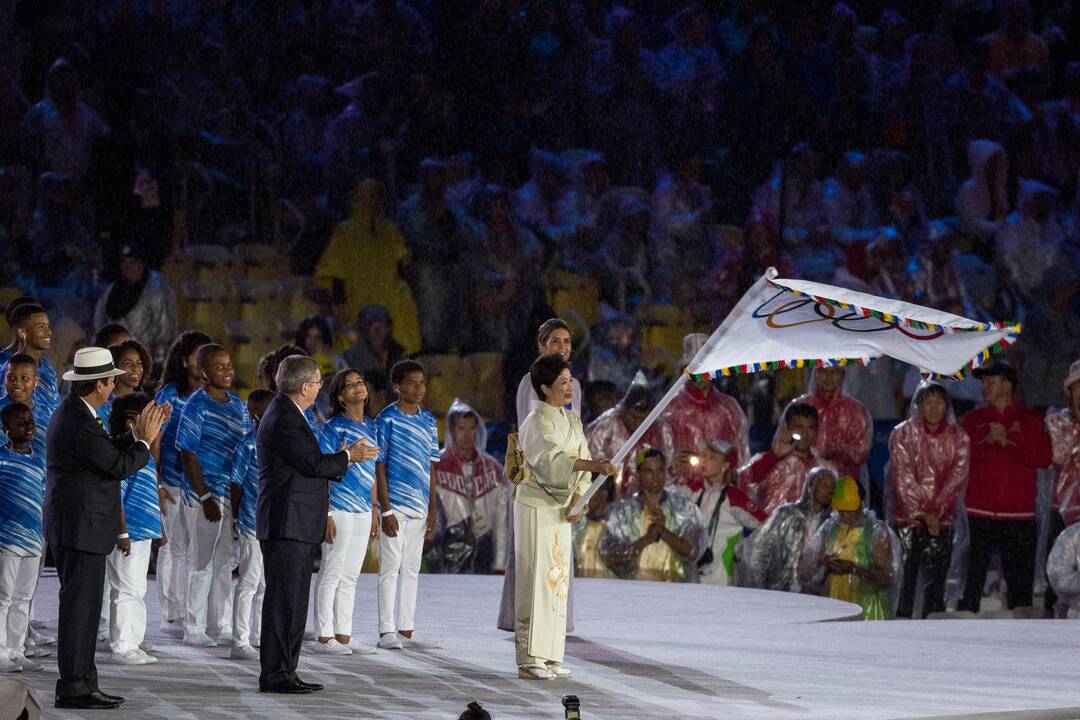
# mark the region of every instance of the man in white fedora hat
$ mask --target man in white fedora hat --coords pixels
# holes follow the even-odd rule
[[[1065,408],[1048,412],[1045,421],[1046,430],[1050,437],[1052,446],[1053,463],[1056,474],[1052,498],[1052,509],[1047,547],[1051,548],[1057,538],[1064,529],[1080,521],[1080,359],[1076,359],[1071,365],[1064,381],[1064,389],[1067,401]],[[1045,607],[1052,610],[1057,599],[1052,590],[1048,590],[1045,600]]]
[[[696,493],[703,489],[705,473],[699,455],[710,442],[722,441],[729,444],[735,452],[737,468],[747,462],[749,455],[747,417],[736,399],[717,390],[711,381],[690,379],[665,410],[663,415],[673,434],[676,455],[673,461],[675,482]],[[680,370],[685,370],[709,337],[700,332],[684,336]]]
[[[95,662],[96,634],[101,608],[106,558],[120,539],[120,482],[148,463],[151,443],[157,438],[170,413],[170,406],[148,403],[137,418],[131,432],[110,439],[98,415],[98,409],[110,398],[116,377],[126,372],[115,368],[110,350],[90,346],[76,352],[73,368],[62,376],[71,383],[71,391],[52,416],[47,435],[47,485],[43,519],[45,538],[52,550],[60,582],[57,659],[60,676],[56,684],[55,704],[58,708],[101,709],[118,707],[123,698],[100,692]]]

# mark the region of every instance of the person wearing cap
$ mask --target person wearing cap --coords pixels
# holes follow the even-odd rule
[[[1080,358],[1072,363],[1064,383],[1068,407],[1047,412],[1045,423],[1046,430],[1051,440],[1052,458],[1056,476],[1052,495],[1052,509],[1047,547],[1053,547],[1055,541],[1064,529],[1080,522]],[[1052,609],[1057,599],[1052,588],[1045,597],[1046,607]]]
[[[738,577],[740,586],[787,592],[800,592],[799,565],[804,548],[831,512],[831,501],[837,481],[835,472],[829,468],[815,467],[806,474],[801,495],[798,500],[778,506],[761,526],[741,543],[741,560]]]
[[[1037,471],[1052,464],[1052,450],[1043,415],[1022,405],[1016,396],[1017,374],[1011,366],[1000,360],[974,370],[975,377],[980,380],[985,404],[967,413],[961,424],[971,441],[971,471],[965,499],[970,533],[969,561],[965,590],[957,610],[979,612],[988,565],[994,553],[1000,553],[1008,590],[1008,609],[1031,606],[1037,538],[1035,516]]]
[[[23,303],[11,310],[8,320],[14,330],[17,347],[15,351],[3,359],[3,364],[0,368],[0,375],[6,370],[8,358],[17,353],[29,355],[37,364],[38,383],[34,390],[34,400],[54,409],[60,402],[56,371],[44,354],[51,348],[52,329],[47,311],[40,305],[33,303]],[[6,392],[0,387],[0,398]]]
[[[705,486],[704,472],[695,451],[706,442],[720,441],[729,444],[735,452],[733,467],[741,466],[749,459],[748,424],[745,413],[736,399],[719,391],[709,380],[691,378],[666,408],[662,416],[670,427],[676,452],[673,482],[689,489],[693,493],[699,493]],[[679,364],[685,369],[709,339],[706,334],[694,333],[683,338],[683,354]]]
[[[841,367],[817,367],[813,372],[810,392],[794,400],[807,403],[818,409],[819,423],[814,447],[819,457],[833,465],[841,476],[848,475],[861,482],[872,443],[873,423],[869,412],[863,404],[843,391],[845,369]]]
[[[911,618],[920,569],[925,579],[923,615],[945,611],[945,590],[951,555],[957,501],[967,485],[970,465],[970,443],[967,434],[955,421],[949,396],[944,386],[934,381],[926,381],[918,388],[913,399],[910,417],[894,429],[889,438],[889,465],[887,486],[892,492],[892,524],[899,536],[902,551],[903,573],[897,617]]]
[[[706,547],[697,565],[701,582],[718,585],[729,585],[735,582],[739,546],[745,535],[757,528],[768,517],[746,494],[735,485],[738,455],[735,448],[720,439],[703,444],[697,454],[704,479],[703,488],[691,495],[704,521]]]
[[[860,605],[865,620],[886,620],[892,617],[891,591],[899,572],[899,543],[886,525],[865,509],[860,494],[861,488],[853,478],[844,475],[837,483],[831,502],[833,513],[816,532],[803,554],[800,563],[801,591]]]
[[[174,292],[159,273],[147,267],[147,249],[143,242],[134,240],[120,247],[119,278],[107,287],[96,303],[93,319],[94,327],[100,327],[108,323],[118,323],[127,328],[130,334],[149,349],[155,363],[163,364],[170,345],[177,333],[176,304]]]
[[[656,398],[648,386],[635,381],[628,389],[618,404],[598,417],[585,429],[591,453],[597,457],[613,457],[642,423],[656,404]],[[625,499],[637,492],[637,466],[633,455],[646,446],[658,449],[668,461],[675,456],[674,444],[671,430],[664,418],[658,418],[647,430],[623,462],[615,479],[619,497]]]
[[[114,367],[111,353],[106,348],[88,347],[76,351],[73,368],[62,377],[71,384],[71,391],[52,416],[47,435],[47,485],[43,516],[44,536],[51,549],[60,582],[57,659],[60,676],[56,683],[55,707],[81,709],[116,708],[124,699],[100,692],[94,659],[106,568],[106,558],[121,538],[120,527],[120,483],[149,462],[151,445],[158,437],[170,413],[170,406],[149,403],[136,418],[132,431],[111,439],[96,412],[111,394],[117,376],[126,372]]]
[[[618,503],[610,510],[599,543],[599,553],[605,564],[622,578],[670,582],[697,582],[697,562],[706,548],[706,534],[700,511],[687,494],[666,488],[668,461],[660,449],[646,447],[637,452],[634,459],[641,488],[630,497]]]
[[[818,412],[811,404],[793,401],[786,407],[769,450],[754,456],[751,461],[739,469],[739,487],[745,491],[767,515],[782,504],[792,502],[799,498],[808,472],[817,466],[832,466],[823,462],[814,449],[818,425]]]

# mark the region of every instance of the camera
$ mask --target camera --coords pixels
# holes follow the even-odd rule
[[[562,703],[564,708],[566,720],[580,720],[581,716],[580,711],[580,703],[576,695],[566,695],[562,697]]]

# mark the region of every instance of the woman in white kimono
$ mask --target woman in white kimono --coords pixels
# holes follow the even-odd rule
[[[568,678],[571,672],[562,665],[566,631],[566,599],[572,559],[571,524],[581,518],[567,513],[590,483],[590,473],[613,475],[616,469],[608,460],[592,460],[580,418],[565,407],[572,399],[573,383],[569,363],[559,355],[544,355],[534,362],[530,371],[531,385],[543,401],[529,414],[520,427],[519,440],[528,472],[516,491],[514,507],[514,550],[516,558],[515,598],[515,643],[519,677],[527,679]]]

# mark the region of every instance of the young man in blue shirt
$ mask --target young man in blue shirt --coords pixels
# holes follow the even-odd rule
[[[381,457],[375,468],[381,515],[379,590],[379,648],[390,649],[438,647],[438,643],[414,637],[414,620],[418,583],[424,540],[434,535],[436,520],[434,465],[441,457],[435,417],[421,406],[426,394],[426,373],[420,364],[412,360],[403,360],[391,369],[391,384],[399,400],[383,410],[376,419]]]
[[[42,509],[44,497],[45,459],[32,450],[32,440],[37,430],[30,409],[22,403],[11,403],[0,412],[0,420],[8,441],[0,450],[0,672],[39,671],[43,666],[24,655],[24,646],[29,624],[29,610],[37,579],[40,560],[43,550],[42,523]]]
[[[256,534],[256,512],[259,484],[259,464],[256,449],[256,435],[258,423],[275,394],[262,388],[251,391],[246,404],[253,421],[236,452],[231,475],[231,502],[237,537],[238,579],[233,596],[233,647],[229,657],[240,660],[257,659],[259,655],[256,649],[260,644],[262,606],[265,584],[261,549]]]

